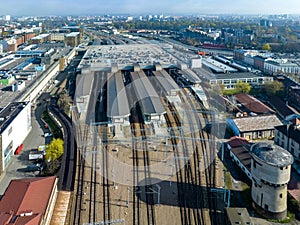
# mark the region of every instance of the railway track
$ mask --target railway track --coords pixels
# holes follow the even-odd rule
[[[111,184],[108,179],[109,171],[107,140],[106,125],[98,125],[92,124],[90,120],[97,121],[98,112],[96,109],[101,108],[105,103],[105,86],[102,82],[106,81],[101,73],[94,76],[94,82],[92,90],[100,90],[98,91],[92,91],[91,94],[88,109],[95,109],[95,111],[91,110],[87,116],[86,123],[79,125],[79,133],[78,137],[81,141],[83,143],[80,150],[81,156],[78,161],[77,174],[77,185],[74,203],[74,218],[71,217],[70,224],[77,224],[79,225],[87,223],[96,223],[102,221],[109,221],[111,218],[110,190]]]
[[[193,113],[192,117],[188,117],[192,120],[193,116],[196,123],[191,123],[198,125],[194,130],[198,132],[192,133],[193,138],[199,138],[204,140],[208,140],[210,141],[201,142],[202,146],[202,154],[206,157],[204,162],[206,163],[205,168],[205,173],[206,183],[208,198],[208,202],[211,221],[211,224],[220,224],[224,221],[224,217],[219,213],[218,208],[218,197],[213,195],[213,191],[217,186],[216,163],[215,159],[216,155],[216,150],[215,145],[216,137],[207,133],[203,131],[204,126],[199,119],[198,113]],[[202,111],[201,115],[204,120],[204,125],[209,124],[212,119],[210,114],[202,113],[206,110],[205,108],[199,99],[195,99],[198,101],[191,101],[191,97],[190,99],[187,94],[193,90],[188,89],[182,97],[183,101],[188,102],[189,109],[194,112],[196,112],[199,107]],[[199,161],[199,152],[197,147],[195,153]],[[205,154],[204,150],[205,151],[210,153],[209,154]],[[206,142],[209,145],[202,145]]]
[[[174,154],[174,158],[179,157],[178,146],[179,142],[175,134],[177,133],[181,133],[180,130],[182,123],[181,125],[180,119],[178,113],[174,107],[170,104],[168,104],[166,120],[166,122],[168,126],[171,130],[171,134],[173,134],[171,137],[171,141],[173,148]],[[177,182],[178,194],[178,198],[180,210],[181,218],[181,224],[191,224],[190,221],[191,223],[190,215],[188,210],[189,210],[186,206],[186,204],[181,204],[185,200],[181,197],[184,195],[184,191],[185,191],[182,184],[184,184],[183,176],[181,168],[181,164],[180,161],[175,160],[175,171],[179,171],[176,174]]]
[[[203,127],[208,124],[210,119],[208,114],[202,113],[195,113],[198,108],[205,110],[203,106],[189,96],[189,91],[185,89],[179,92],[180,100],[184,103],[185,110],[193,113],[189,113],[185,121],[188,125],[183,124],[179,113],[175,107],[171,104],[164,102],[167,112],[165,116],[167,126],[172,130],[170,131],[171,137],[167,141],[171,143],[173,153],[175,170],[176,172],[177,192],[180,212],[181,224],[213,225],[224,223],[216,216],[217,206],[217,202],[212,194],[210,190],[216,186],[215,164],[211,163],[213,155],[206,153],[211,150],[209,142],[204,141],[210,138],[207,133],[203,131]],[[111,202],[111,184],[107,178],[110,173],[108,161],[107,134],[104,126],[102,125],[96,128],[101,140],[101,144],[95,143],[91,144],[98,147],[90,149],[86,148],[81,149],[83,155],[90,155],[89,159],[83,156],[78,159],[77,196],[76,194],[75,205],[74,223],[69,224],[77,224],[92,223],[111,220],[112,215]],[[151,162],[148,146],[146,128],[139,104],[129,104],[135,106],[131,113],[130,119],[132,136],[132,154],[133,176],[132,206],[132,219],[131,224],[140,225],[148,224],[153,225],[160,221],[155,216],[155,199],[154,194],[150,193],[152,186],[150,182],[151,176],[150,166]],[[82,131],[82,139],[86,141],[89,139],[89,129],[87,128]],[[203,159],[206,170],[200,172],[199,163]],[[194,193],[192,203],[187,201],[187,193]],[[136,99],[131,91],[131,95],[127,94],[129,99]],[[182,129],[183,125],[187,127],[191,131],[187,132]],[[145,180],[145,187],[140,184],[141,180]],[[102,170],[103,177],[96,170]],[[128,208],[131,203],[127,202]],[[185,163],[180,158],[184,158]],[[204,209],[208,206],[208,210]]]
[[[133,220],[134,224],[141,224],[156,225],[155,215],[154,200],[152,194],[148,194],[151,183],[149,183],[151,179],[149,152],[147,141],[145,141],[147,138],[145,130],[144,119],[143,119],[141,110],[138,105],[132,110],[131,123],[132,133],[133,137],[138,137],[142,137],[143,141],[140,143],[136,142],[133,138],[133,150],[132,148],[133,154],[134,175],[135,185],[135,194],[133,203],[134,205]],[[141,206],[140,193],[142,188],[145,188],[147,215],[147,221],[141,221]],[[142,175],[139,171],[139,167],[141,166],[139,162],[140,157],[142,152],[144,173]],[[138,186],[141,179],[145,179],[145,187]],[[140,149],[138,144],[141,144]]]
[[[213,157],[213,154],[206,154],[207,151],[211,151],[207,133],[203,132],[203,128],[209,121],[207,114],[202,114],[205,124],[201,124],[198,113],[196,113],[196,107],[190,96],[188,95],[189,91],[188,90],[184,90],[179,93],[181,100],[184,104],[185,110],[190,112],[187,117],[190,131],[189,137],[186,140],[183,134],[182,129],[178,130],[181,125],[180,116],[174,107],[170,104],[168,104],[168,112],[166,118],[168,126],[172,128],[174,133],[179,133],[181,137],[181,142],[179,143],[176,138],[171,138],[174,152],[174,157],[180,157],[179,151],[180,152],[179,146],[180,144],[184,158],[190,158],[188,162],[182,167],[180,160],[175,160],[176,164],[177,178],[178,182],[186,184],[189,190],[184,189],[182,186],[178,186],[178,191],[179,201],[184,203],[180,203],[181,221],[182,224],[208,224],[208,222],[203,209],[205,208],[204,196],[209,195],[206,205],[208,203],[210,211],[216,211],[216,201],[213,201],[210,191],[210,187],[215,187],[215,174],[214,162],[210,166],[209,163],[214,160],[209,157]],[[206,187],[206,190],[202,188],[197,189],[196,202],[193,203],[195,207],[191,208],[186,206],[184,199],[184,192],[194,192],[193,188],[198,186],[199,187]],[[208,167],[208,169],[204,171],[204,181],[199,170],[199,162],[202,157],[204,158],[205,168]],[[211,219],[210,224],[221,224],[215,221],[214,214],[211,213],[210,217]],[[194,152],[192,153],[188,150],[190,149],[188,142],[191,145]],[[202,104],[199,105],[205,110]]]

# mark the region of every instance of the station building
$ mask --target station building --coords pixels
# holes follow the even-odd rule
[[[32,128],[31,123],[31,104],[28,102],[15,102],[8,105],[0,111],[0,171],[0,176],[4,172],[13,156],[16,150],[23,142]]]

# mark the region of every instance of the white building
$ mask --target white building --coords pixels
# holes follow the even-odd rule
[[[4,172],[16,150],[23,142],[32,128],[31,123],[31,106],[30,102],[14,102],[16,103],[11,103],[4,108],[0,112],[0,176]]]
[[[268,74],[285,73],[297,74],[300,72],[300,68],[298,64],[290,62],[289,61],[285,59],[281,59],[275,60],[276,59],[272,59],[270,60],[266,60],[264,63],[264,72]]]
[[[293,156],[289,152],[278,146],[267,143],[257,143],[251,146],[251,151],[252,159],[251,164],[252,186],[251,193],[252,199],[255,207],[259,209],[266,217],[273,219],[281,220],[286,218],[287,214],[287,185],[290,179],[291,164],[293,163]]]
[[[25,87],[25,82],[23,81],[19,81],[15,82],[12,86],[12,91],[15,92],[23,90]]]

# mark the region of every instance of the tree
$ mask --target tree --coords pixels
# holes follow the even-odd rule
[[[249,83],[245,83],[241,81],[238,81],[235,88],[237,93],[244,93],[248,94],[249,93],[251,89],[251,85]]]
[[[64,142],[63,140],[58,138],[59,139],[53,139],[49,145],[47,145],[46,151],[46,155],[45,157],[47,161],[53,161],[58,159],[63,155],[64,151]]]
[[[266,82],[264,86],[265,88],[266,94],[269,96],[278,95],[279,93],[279,92],[283,90],[283,84],[281,82],[277,81],[269,81],[271,82]]]
[[[60,110],[61,110],[66,114],[68,115],[70,111],[70,107],[69,98],[68,94],[64,93],[62,93],[59,97],[58,102],[57,100],[57,104]]]
[[[264,50],[271,51],[271,48],[270,44],[266,43],[262,46],[263,51]]]

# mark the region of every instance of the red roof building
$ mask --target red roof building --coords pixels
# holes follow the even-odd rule
[[[241,104],[250,112],[258,114],[274,114],[275,112],[275,111],[271,109],[271,108],[264,104],[262,102],[250,95],[242,93],[235,95],[236,100]]]
[[[31,178],[15,180],[12,180],[6,190],[0,202],[0,225],[48,225],[50,222],[56,199],[57,193],[57,179],[54,175],[50,177],[40,178]]]

